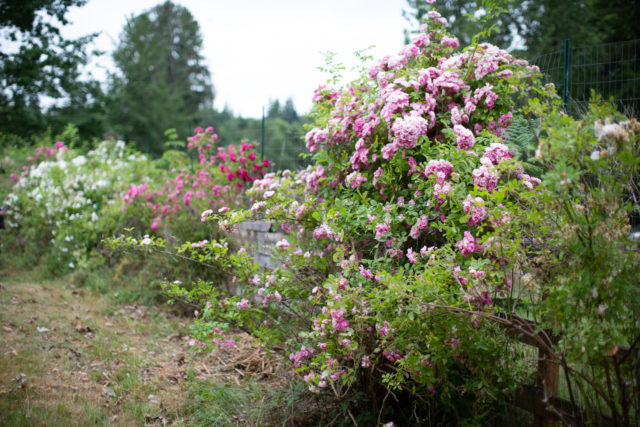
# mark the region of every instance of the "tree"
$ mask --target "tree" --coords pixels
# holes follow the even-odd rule
[[[175,128],[182,132],[190,132],[192,127],[197,125],[204,113],[211,111],[214,94],[209,71],[205,65],[201,54],[202,40],[198,23],[186,8],[168,1],[127,21],[119,45],[112,56],[121,73],[112,76],[109,115],[115,129],[128,139],[136,142],[140,148],[158,154],[163,150],[164,129]]]
[[[558,2],[554,0],[536,0],[525,3],[520,13],[522,13],[530,24],[521,30],[520,35],[526,43],[526,57],[532,61],[544,54],[558,51],[563,49],[565,39],[570,39],[584,46],[601,42],[603,37],[594,24],[599,13],[593,2],[588,0],[567,0],[563,2]]]
[[[280,102],[277,98],[276,100],[272,101],[271,100],[268,108],[267,117],[271,119],[282,116],[281,115],[281,107]]]
[[[514,40],[525,45],[525,50],[519,52],[529,59],[534,59],[543,54],[561,50],[565,39],[570,39],[582,46],[604,42],[615,42],[640,38],[640,28],[637,24],[640,14],[640,0],[566,0],[561,2],[554,0],[441,0],[437,2],[437,9],[450,23],[449,30],[460,39],[462,45],[467,45],[475,34],[483,27],[468,16],[482,16],[485,10],[492,6],[500,6],[504,12],[495,19],[496,29],[487,40],[503,48],[513,47]],[[421,22],[429,9],[429,5],[426,0],[407,0],[408,9],[402,11],[405,17],[410,23]],[[405,30],[406,36],[410,32]]]
[[[96,35],[90,35],[74,40],[63,39],[58,26],[69,24],[65,14],[71,6],[82,6],[87,0],[16,0],[0,2],[0,37],[14,46],[13,52],[7,51],[0,52],[0,126],[4,132],[26,136],[44,130],[48,124],[46,115],[41,111],[41,98],[45,96],[58,100],[66,98],[69,105],[75,101],[80,102],[80,96],[94,82],[86,82],[79,80],[81,67],[88,62],[87,45]],[[81,102],[87,102],[86,96]]]
[[[288,98],[285,102],[285,104],[281,111],[281,117],[289,123],[297,122],[299,118],[292,99]]]
[[[594,18],[594,25],[602,36],[603,42],[618,42],[636,39],[640,39],[640,27],[638,23],[640,20],[640,0],[592,0],[596,12]]]
[[[279,100],[270,101],[269,106],[267,112],[267,117],[270,119],[281,118],[290,123],[294,122],[299,121],[298,114],[291,98],[288,98],[285,102],[284,106],[282,106]]]
[[[77,89],[70,93],[67,101],[63,105],[50,107],[46,114],[47,125],[54,133],[61,132],[69,123],[73,123],[76,128],[81,139],[86,140],[93,138],[103,138],[110,128],[106,115],[106,104],[108,97],[104,92],[99,81],[88,81],[81,84]]]

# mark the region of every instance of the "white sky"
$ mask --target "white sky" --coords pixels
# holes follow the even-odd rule
[[[174,0],[174,3],[187,7],[198,22],[203,36],[203,55],[212,74],[212,80],[216,91],[215,108],[222,109],[226,104],[237,114],[247,117],[260,117],[263,104],[267,108],[270,99],[278,99],[282,102],[291,96],[299,113],[306,113],[310,108],[313,91],[317,86],[326,82],[328,76],[316,69],[325,63],[321,52],[334,51],[339,61],[350,67],[359,64],[352,53],[375,44],[371,54],[376,58],[397,52],[403,45],[403,30],[409,24],[402,16],[402,9],[407,7],[404,0]],[[85,6],[71,9],[67,16],[72,23],[62,31],[65,37],[75,38],[94,32],[102,32],[96,40],[96,47],[107,52],[92,68],[95,78],[103,79],[107,69],[114,70],[110,55],[118,42],[120,33],[127,19],[149,9],[162,2],[161,0],[89,0]]]

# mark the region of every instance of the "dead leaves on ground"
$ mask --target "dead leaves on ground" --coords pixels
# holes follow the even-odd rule
[[[166,414],[179,412],[181,400],[186,398],[187,384],[190,380],[212,381],[239,385],[249,377],[272,385],[281,382],[283,366],[257,349],[246,334],[234,334],[237,344],[234,348],[214,347],[210,353],[194,356],[187,347],[186,320],[174,317],[158,308],[131,303],[118,306],[114,309],[105,304],[113,304],[72,286],[26,284],[5,282],[0,289],[0,357],[16,360],[16,364],[0,374],[0,395],[28,390],[43,397],[46,405],[54,405],[72,395],[81,395],[83,400],[109,409],[112,423],[123,423],[132,416],[123,412],[124,403],[132,399],[143,400],[156,409],[143,417],[146,425],[171,425],[171,418]],[[144,390],[156,390],[133,396],[121,384],[123,374],[138,376]],[[158,336],[158,329],[150,326],[164,315],[174,324],[179,324],[181,329],[171,329],[166,336]],[[20,365],[25,355],[40,361],[42,374],[24,374]],[[158,310],[162,316],[151,315]]]

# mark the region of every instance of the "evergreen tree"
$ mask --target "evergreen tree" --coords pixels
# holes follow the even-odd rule
[[[520,35],[524,40],[526,45],[526,59],[534,60],[541,55],[563,50],[565,39],[571,39],[576,43],[584,46],[602,42],[603,36],[594,25],[599,12],[594,6],[592,1],[586,0],[568,0],[561,2],[554,0],[536,0],[527,2],[521,12],[529,24],[521,30]]]
[[[279,100],[270,101],[269,106],[267,110],[267,117],[270,119],[281,118],[290,123],[297,122],[299,118],[294,106],[292,98],[288,98],[285,102],[284,106],[282,106]]]
[[[267,117],[271,119],[276,118],[281,116],[281,108],[280,103],[278,99],[275,100],[270,102],[267,112]]]
[[[136,142],[140,148],[158,155],[164,148],[164,129],[175,128],[184,135],[200,122],[204,114],[211,112],[214,93],[209,71],[205,65],[201,54],[202,42],[199,25],[190,12],[184,7],[166,2],[127,21],[120,43],[113,55],[116,64],[120,71],[119,75],[112,76],[111,92],[109,103],[110,119],[117,131],[123,134],[125,138]]]
[[[602,40],[605,42],[617,42],[631,40],[640,39],[640,8],[640,0],[592,0],[596,10],[594,26],[596,27],[598,32],[602,34]]]
[[[285,102],[285,104],[282,109],[281,114],[282,118],[288,122],[288,123],[292,123],[298,121],[299,119],[298,115],[295,109],[292,98],[288,98]]]

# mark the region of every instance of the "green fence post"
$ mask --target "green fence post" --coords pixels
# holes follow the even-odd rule
[[[563,91],[563,104],[565,112],[569,113],[568,107],[569,81],[570,69],[571,65],[570,52],[570,39],[565,39],[564,48],[564,68]]]
[[[150,129],[149,125],[146,126],[147,140],[147,150],[148,158],[150,159],[151,155],[150,157],[151,142]]]
[[[261,161],[265,160],[264,159],[264,155],[265,135],[265,122],[264,105],[262,108],[262,112],[261,133]]]
[[[194,166],[193,149],[189,149],[188,146],[188,140],[185,146],[187,147],[187,151],[190,161],[191,172],[194,173]],[[192,131],[194,127],[192,122],[190,120],[188,124],[187,134],[187,138],[188,138]]]

